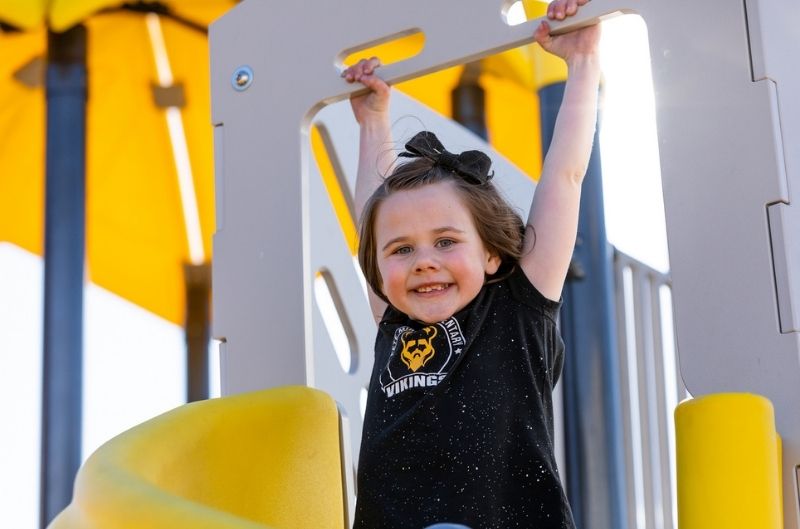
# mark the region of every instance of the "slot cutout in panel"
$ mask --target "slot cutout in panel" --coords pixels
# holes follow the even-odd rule
[[[381,62],[384,66],[410,59],[420,53],[425,45],[425,36],[423,32],[415,27],[401,32],[367,42],[361,45],[346,49],[339,53],[336,58],[336,65],[341,69],[347,68],[362,59],[367,59],[374,56],[381,58]]]
[[[540,0],[504,0],[501,4],[501,16],[504,22],[510,26],[517,26],[534,20],[546,16],[548,7],[550,1]],[[635,11],[629,9],[623,9],[598,16],[597,20],[602,21],[616,17],[624,13],[631,13]],[[565,28],[558,25],[561,21],[555,21],[556,27],[552,27],[552,34],[562,34],[573,29],[578,29],[573,26],[569,28]],[[584,24],[577,27],[582,27],[589,24]]]
[[[501,14],[504,21],[510,26],[516,26],[543,15],[546,11],[548,3],[538,0],[504,0],[501,10]]]
[[[312,151],[324,185],[334,210],[345,240],[352,255],[357,254],[358,239],[352,194],[348,185],[346,176],[339,160],[328,132],[323,125],[317,124],[311,128],[311,137]]]
[[[343,371],[348,374],[354,374],[357,368],[357,349],[354,331],[346,312],[341,298],[332,276],[328,271],[323,269],[316,274],[314,282],[314,295],[324,323]]]

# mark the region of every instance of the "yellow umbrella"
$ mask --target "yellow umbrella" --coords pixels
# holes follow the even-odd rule
[[[208,57],[205,27],[236,3],[232,0],[204,0],[125,4],[106,0],[29,2],[0,2],[0,127],[0,241],[8,241],[35,253],[43,254],[45,137],[46,113],[44,74],[47,54],[61,51],[57,44],[84,32],[74,25],[81,24],[88,36],[85,72],[88,95],[85,112],[86,126],[85,170],[86,246],[88,276],[92,281],[173,322],[182,324],[186,318],[187,279],[198,273],[206,278],[206,290],[200,289],[200,297],[207,297],[210,240],[214,227],[212,137],[210,118]],[[80,419],[80,365],[69,368],[79,374],[46,380],[45,394],[55,388],[45,402],[70,409],[62,414],[45,403],[43,498],[42,522],[49,520],[69,499],[72,478],[80,458],[80,423],[69,423],[69,417]],[[48,178],[83,157],[83,149],[57,159],[48,157]],[[51,125],[46,135],[51,147],[72,135],[83,135],[82,127],[56,131]],[[50,465],[61,469],[51,480]],[[208,337],[200,335],[196,341],[204,346]]]

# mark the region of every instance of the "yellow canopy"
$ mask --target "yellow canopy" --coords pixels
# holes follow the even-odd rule
[[[163,16],[158,19],[171,75],[172,102],[156,104],[154,86],[164,84],[157,71],[153,32],[143,14],[112,10],[83,20],[88,32],[89,97],[87,111],[87,242],[88,272],[92,281],[177,324],[184,321],[183,263],[190,262],[186,225],[183,219],[175,157],[167,125],[167,105],[176,104],[183,126],[199,216],[203,259],[210,259],[211,237],[214,230],[213,151],[210,113],[207,35]],[[43,250],[43,190],[45,111],[43,76],[46,32],[34,23],[32,31],[0,33],[0,126],[0,241],[9,241],[40,255]],[[178,3],[173,10],[204,27],[235,4],[233,0],[210,0]],[[114,2],[54,2],[49,16],[67,25],[77,21],[76,15]],[[8,3],[0,16],[9,21],[33,20],[33,5],[18,3],[22,8],[11,18]]]
[[[4,0],[0,5],[0,20],[20,29],[29,30],[41,26],[46,26],[57,32],[64,31],[77,24],[103,9],[119,7],[126,3],[126,0]],[[191,17],[198,17],[193,20],[204,20],[206,24],[223,13],[219,7],[222,2],[215,0],[174,0],[166,2],[173,12]],[[228,8],[236,1],[226,2]]]

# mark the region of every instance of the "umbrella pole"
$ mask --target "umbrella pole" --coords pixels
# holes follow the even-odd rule
[[[47,116],[46,159],[45,238],[42,421],[40,527],[45,527],[71,500],[74,479],[81,462],[82,420],[82,378],[84,255],[85,245],[85,145],[87,82],[86,59],[86,29],[79,25],[63,33],[49,32],[46,83]]]

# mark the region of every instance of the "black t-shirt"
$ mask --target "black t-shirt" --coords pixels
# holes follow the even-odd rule
[[[564,345],[556,326],[559,305],[540,294],[518,267],[506,279],[484,286],[475,300],[448,320],[432,325],[416,322],[390,307],[379,326],[360,453],[355,529],[420,529],[437,522],[461,523],[475,529],[529,528],[534,529],[574,529],[573,519],[558,475],[553,450],[552,390],[561,372]]]

